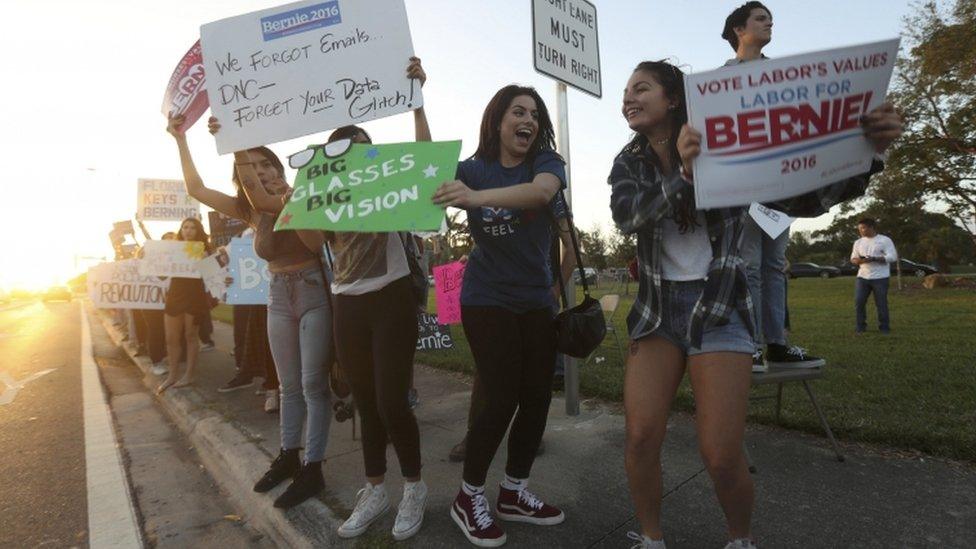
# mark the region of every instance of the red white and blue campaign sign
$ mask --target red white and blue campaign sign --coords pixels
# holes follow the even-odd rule
[[[789,198],[868,171],[874,151],[860,128],[859,118],[883,103],[896,58],[899,39],[769,60],[765,59],[686,76],[685,83],[690,125],[702,133],[702,151],[694,166],[696,202],[699,209],[737,206]]]
[[[171,111],[176,115],[185,115],[185,121],[179,129],[184,132],[195,123],[209,107],[201,46],[199,39],[187,52],[175,68],[167,86],[162,105],[162,111],[165,116]]]

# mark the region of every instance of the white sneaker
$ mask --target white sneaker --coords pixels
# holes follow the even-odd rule
[[[657,540],[653,540],[647,536],[633,531],[627,533],[627,538],[638,543],[631,546],[631,549],[666,549],[666,545],[663,539]]]
[[[747,538],[740,538],[729,542],[725,547],[725,549],[757,549],[756,545],[751,539]]]
[[[168,368],[163,361],[153,364],[150,370],[152,374],[158,376],[162,376],[168,374]]]
[[[400,541],[407,539],[417,533],[422,525],[428,492],[427,487],[423,480],[405,483],[403,497],[399,506],[392,533],[395,540]]]
[[[368,483],[357,494],[357,503],[351,515],[337,530],[339,537],[344,538],[351,538],[361,535],[370,525],[387,511],[390,505],[385,488],[377,488]]]
[[[763,349],[758,349],[752,356],[753,360],[752,367],[752,373],[764,373],[768,372],[768,367],[765,363]]]
[[[266,399],[264,405],[264,411],[267,413],[273,413],[278,411],[280,406],[279,401],[279,396],[277,390],[268,390],[266,393]]]

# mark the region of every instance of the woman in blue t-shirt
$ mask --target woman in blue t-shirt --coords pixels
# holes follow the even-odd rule
[[[461,296],[463,328],[475,359],[478,378],[484,389],[487,404],[471,420],[462,485],[450,514],[470,542],[480,546],[499,546],[505,542],[505,534],[494,522],[484,494],[485,479],[492,459],[511,422],[505,480],[501,484],[496,511],[500,519],[547,525],[562,523],[564,516],[558,508],[548,505],[527,490],[528,477],[545,427],[550,401],[556,351],[556,337],[553,319],[554,292],[548,260],[555,214],[556,193],[565,186],[564,160],[554,152],[554,130],[545,104],[533,88],[508,85],[497,92],[484,111],[477,152],[458,166],[457,180],[444,183],[433,196],[436,203],[465,209],[475,246],[467,262]]]

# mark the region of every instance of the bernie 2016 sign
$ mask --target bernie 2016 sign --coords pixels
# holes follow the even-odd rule
[[[760,60],[685,76],[685,89],[690,125],[702,133],[702,151],[694,164],[694,185],[697,207],[703,209],[744,205],[793,197],[868,171],[874,151],[860,127],[859,118],[883,102],[897,54],[899,39],[770,60]]]
[[[311,229],[355,232],[436,231],[441,227],[445,210],[432,202],[433,193],[441,183],[454,178],[461,146],[461,141],[404,143],[379,145],[365,144],[350,144],[349,140],[341,140],[327,145],[311,147],[290,157],[290,165],[300,166],[292,195],[278,219],[275,230]]]

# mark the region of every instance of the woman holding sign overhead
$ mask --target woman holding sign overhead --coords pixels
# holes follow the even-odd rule
[[[624,90],[622,113],[634,137],[616,157],[609,177],[612,217],[623,233],[636,234],[640,290],[627,320],[632,341],[626,367],[624,393],[626,424],[625,462],[631,495],[641,531],[630,535],[642,548],[665,548],[660,520],[662,489],[660,456],[671,403],[687,368],[696,401],[696,420],[700,451],[726,518],[731,549],[755,547],[750,535],[754,490],[742,446],[754,348],[752,306],[739,248],[747,207],[697,210],[693,186],[693,161],[700,151],[700,134],[687,125],[683,73],[669,62],[645,62],[636,66]],[[793,216],[816,216],[835,204],[863,194],[870,174],[863,174],[810,193],[776,203],[774,207]],[[900,132],[900,121],[890,106],[883,106],[862,119],[863,131],[881,153]],[[877,162],[871,172],[882,169]]]
[[[418,332],[418,306],[425,305],[414,291],[410,265],[411,259],[416,260],[416,244],[410,233],[382,232],[327,232],[326,236],[335,254],[333,290],[335,294],[335,339],[338,362],[348,377],[362,422],[362,444],[366,483],[357,495],[356,507],[337,531],[343,539],[359,536],[389,509],[390,503],[385,486],[387,441],[392,441],[405,482],[392,533],[395,540],[404,540],[416,534],[422,525],[427,497],[427,487],[422,479],[419,429],[408,399]],[[329,144],[347,140],[352,143],[372,143],[370,136],[356,125],[336,129],[328,138]],[[431,141],[431,135],[423,108],[414,110],[415,141]],[[424,85],[426,76],[418,58],[411,58],[407,75]]]
[[[185,136],[179,129],[183,122],[183,116],[170,116],[167,130],[176,139],[188,194],[219,212],[245,221],[255,228],[255,251],[268,262],[272,277],[268,311],[268,336],[281,388],[281,450],[269,469],[253,488],[265,493],[287,479],[293,479],[287,490],[275,500],[275,507],[291,507],[318,493],[324,486],[321,466],[324,459],[331,413],[325,366],[333,361],[330,353],[331,315],[325,293],[326,284],[320,262],[323,235],[316,231],[300,231],[272,232],[276,215],[262,212],[262,208],[281,207],[283,197],[288,190],[282,163],[270,149],[261,147],[235,153],[235,164],[232,178],[237,188],[236,197],[206,187],[197,171],[189,151]],[[217,132],[219,124],[211,118],[211,132]],[[305,448],[304,463],[299,456],[301,447]]]
[[[433,196],[437,204],[465,209],[475,246],[465,268],[461,297],[463,329],[471,347],[486,402],[470,420],[462,485],[449,513],[470,543],[491,548],[505,543],[506,535],[493,519],[484,487],[491,462],[511,422],[505,478],[501,482],[496,510],[499,519],[551,526],[563,522],[564,513],[527,490],[528,478],[546,425],[556,356],[556,334],[553,319],[554,300],[549,259],[554,217],[566,214],[556,193],[565,186],[564,161],[555,151],[553,126],[545,104],[534,88],[508,85],[497,92],[484,111],[478,148],[472,157],[458,165],[457,180],[444,183]],[[562,272],[572,268],[571,254],[565,255]]]

